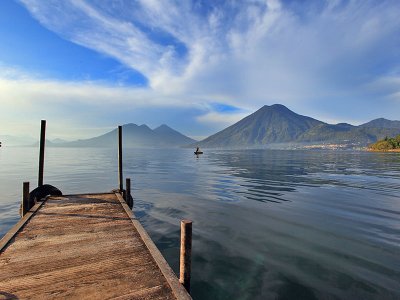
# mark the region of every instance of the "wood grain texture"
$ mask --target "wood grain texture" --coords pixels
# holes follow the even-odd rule
[[[192,221],[188,220],[181,220],[181,237],[180,260],[180,277],[179,281],[186,289],[190,293],[191,268],[191,262],[192,240]]]
[[[14,236],[1,251],[0,258],[0,298],[19,299],[68,298],[81,299],[178,299],[154,259],[119,200],[115,194],[96,194],[94,195],[73,195],[48,198],[36,212]]]
[[[45,152],[46,130],[46,120],[41,120],[41,126],[40,139],[39,158],[39,162],[38,181],[38,186],[42,186],[43,185],[44,167]]]

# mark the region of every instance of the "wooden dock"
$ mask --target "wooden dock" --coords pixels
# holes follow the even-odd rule
[[[45,201],[36,203],[12,229],[0,240],[0,299],[46,299],[51,298],[96,299],[192,299],[187,292],[134,215],[119,193],[48,196]]]

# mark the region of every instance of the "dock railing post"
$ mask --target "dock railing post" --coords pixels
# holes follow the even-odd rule
[[[45,140],[46,124],[46,120],[41,120],[41,127],[40,140],[39,159],[39,163],[38,182],[38,186],[42,186],[43,184],[44,163],[45,145]]]
[[[23,182],[23,187],[22,204],[22,217],[29,211],[31,207],[29,207],[29,182]]]
[[[188,220],[181,220],[181,237],[180,260],[180,275],[179,282],[184,286],[188,293],[190,293],[191,266],[191,261],[192,239],[192,221]]]
[[[133,205],[133,203],[131,195],[131,180],[130,178],[126,178],[126,187],[125,200],[129,207],[132,209]]]
[[[123,178],[122,159],[122,126],[118,126],[118,173],[119,179],[118,177],[119,183],[119,187],[120,193],[123,193]]]

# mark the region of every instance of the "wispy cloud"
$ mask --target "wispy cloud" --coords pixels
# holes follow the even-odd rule
[[[238,115],[224,118],[208,104],[218,102],[241,108],[245,111],[253,110],[264,104],[282,103],[303,114],[325,115],[329,112],[333,119],[354,119],[351,110],[339,107],[345,105],[360,108],[360,115],[354,118],[368,118],[376,107],[381,115],[392,112],[390,97],[397,97],[395,91],[382,85],[379,95],[371,92],[370,85],[385,79],[400,65],[398,54],[400,30],[400,4],[397,0],[373,1],[368,0],[287,2],[277,0],[233,1],[179,1],[175,0],[97,1],[71,0],[62,1],[20,0],[24,5],[41,24],[66,39],[114,58],[127,66],[140,72],[148,79],[149,85],[146,89],[120,89],[69,84],[67,95],[63,92],[53,96],[60,99],[82,99],[77,101],[91,101],[97,97],[106,103],[119,100],[134,104],[197,105],[208,107],[197,120],[201,122],[217,122],[222,119],[235,121]],[[56,90],[57,83],[45,82],[48,91]],[[25,88],[39,95],[43,85],[37,91],[27,82]]]
[[[88,137],[89,135],[104,133],[104,126],[108,127],[117,126],[116,122],[131,122],[135,120],[142,110],[159,110],[159,122],[163,122],[162,111],[167,108],[183,110],[187,109],[196,110],[200,113],[206,111],[207,107],[188,101],[182,97],[171,97],[160,94],[153,90],[145,88],[111,86],[101,82],[70,82],[47,79],[24,73],[17,69],[3,68],[0,72],[0,107],[1,131],[13,134],[17,132],[31,133],[33,128],[37,128],[37,122],[41,119],[48,119],[52,125],[58,127],[58,134],[68,138]],[[82,127],[81,131],[71,133],[72,129]],[[97,126],[98,130],[89,127]]]
[[[197,120],[200,122],[204,122],[208,124],[210,124],[210,123],[219,127],[226,127],[231,125],[237,122],[248,115],[250,114],[248,113],[226,113],[214,112],[212,111],[198,117],[197,116]]]

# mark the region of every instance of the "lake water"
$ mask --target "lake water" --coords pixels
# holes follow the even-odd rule
[[[174,270],[178,273],[180,220],[186,218],[193,220],[192,296],[196,299],[400,299],[400,154],[335,151],[283,151],[261,150],[233,151],[207,151],[197,159],[192,150],[180,149],[168,150],[124,149],[124,175],[132,178],[136,214]],[[109,149],[79,149],[47,148],[46,152],[45,181],[58,187],[65,193],[104,192],[117,187],[116,151]],[[37,182],[38,149],[33,148],[0,148],[0,236],[19,220],[18,211],[23,181],[30,181],[32,188]]]

